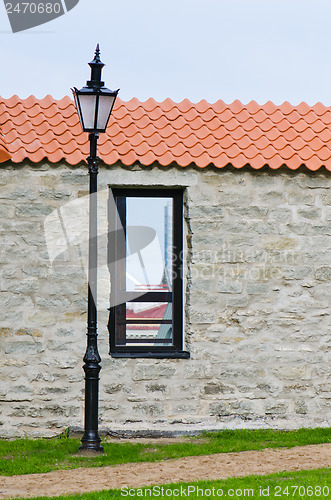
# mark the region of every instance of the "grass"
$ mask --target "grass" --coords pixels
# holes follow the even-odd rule
[[[80,440],[64,435],[50,439],[36,439],[0,440],[0,475],[9,476],[19,474],[41,473],[61,469],[71,469],[81,467],[92,467],[119,464],[133,462],[152,462],[172,458],[228,452],[235,452],[249,450],[259,450],[265,448],[288,447],[331,442],[331,428],[317,428],[315,429],[303,429],[292,431],[262,430],[226,430],[215,433],[204,433],[198,437],[187,437],[181,442],[166,444],[121,442],[103,442],[104,454],[90,457],[78,455],[77,451],[80,444]]]
[[[230,498],[234,499],[243,498],[290,498],[302,500],[316,498],[323,499],[330,498],[331,490],[330,471],[326,469],[319,469],[311,471],[288,472],[262,476],[250,476],[242,478],[232,478],[224,480],[171,484],[158,486],[153,492],[153,487],[127,490],[126,496],[120,489],[116,489],[92,493],[56,497],[56,500],[98,500],[132,498],[163,498],[174,499],[186,496],[181,494],[181,488],[187,492],[186,497],[191,499],[202,498]],[[46,497],[39,497],[32,500],[45,500]],[[189,495],[187,489],[191,487]]]

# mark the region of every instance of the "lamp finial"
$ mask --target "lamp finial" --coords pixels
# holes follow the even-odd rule
[[[91,69],[91,77],[90,81],[87,82],[87,86],[97,88],[101,88],[104,84],[105,83],[101,81],[101,77],[102,69],[104,66],[100,58],[100,50],[99,43],[98,43],[95,50],[94,60],[90,62],[89,65]]]
[[[100,49],[99,44],[98,42],[96,47],[95,54],[95,61],[99,62],[100,60],[101,62],[100,55]]]

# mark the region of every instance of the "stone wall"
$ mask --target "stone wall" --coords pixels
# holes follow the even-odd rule
[[[117,168],[100,168],[99,225],[100,247],[99,290],[99,343],[102,365],[100,388],[100,428],[115,431],[157,430],[175,432],[222,428],[261,427],[289,428],[329,425],[331,389],[330,379],[331,177],[328,173],[282,172],[221,169]],[[82,360],[86,343],[86,246],[79,243],[87,236],[87,204],[88,176],[85,166],[71,168],[65,165],[17,166],[2,165],[0,175],[1,289],[0,356],[0,437],[60,434],[66,427],[83,427],[83,379]],[[109,277],[106,265],[107,190],[108,186],[182,186],[185,190],[185,346],[192,356],[187,360],[112,359],[108,354],[108,330]],[[64,233],[70,221],[70,231]]]

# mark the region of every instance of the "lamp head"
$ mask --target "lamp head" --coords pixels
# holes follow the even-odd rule
[[[99,44],[97,44],[94,58],[89,64],[91,71],[91,79],[87,81],[86,86],[79,90],[75,86],[72,90],[77,110],[82,128],[84,132],[93,133],[105,133],[119,89],[113,91],[105,87],[101,77],[102,70],[104,66],[100,58],[100,51]]]

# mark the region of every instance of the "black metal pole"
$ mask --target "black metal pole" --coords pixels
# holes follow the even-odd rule
[[[84,434],[82,438],[82,445],[78,448],[81,450],[89,450],[97,452],[102,452],[103,448],[100,444],[101,440],[98,433],[98,402],[100,365],[101,359],[98,351],[97,340],[97,180],[99,159],[97,156],[97,145],[98,133],[92,133],[89,135],[90,147],[90,155],[87,159],[88,163],[90,183],[89,194],[89,243],[88,266],[88,305],[87,328],[87,349],[83,360],[85,364],[83,367],[85,374],[85,415]]]

